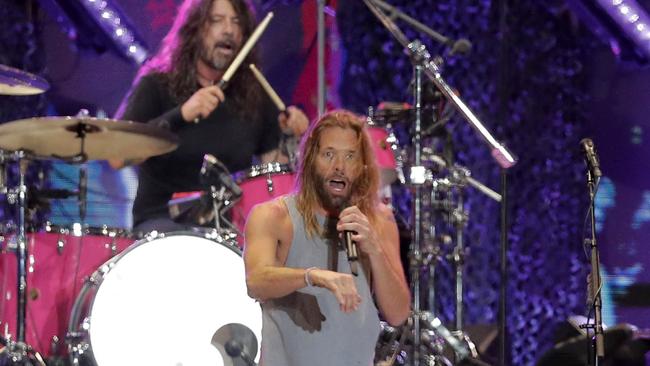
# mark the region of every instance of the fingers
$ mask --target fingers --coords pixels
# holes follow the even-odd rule
[[[355,281],[353,276],[349,274],[336,272],[325,270],[315,270],[311,272],[313,275],[312,281],[318,285],[326,288],[331,291],[337,300],[341,311],[348,313],[357,310],[362,300],[362,299],[357,290]]]
[[[358,294],[354,280],[351,275],[347,274],[339,274],[340,275],[336,289],[334,293],[336,297],[340,307],[341,311],[347,313],[352,312],[357,310],[362,300],[359,294]]]
[[[217,108],[219,104],[225,100],[225,96],[222,90],[217,86],[208,86],[200,89],[191,96],[181,107],[181,113],[184,119],[189,122],[193,121],[198,118],[206,118]]]
[[[196,94],[199,105],[199,109],[201,117],[206,118],[212,113],[225,98],[223,91],[219,87],[215,86],[212,86],[200,89]]]
[[[339,220],[337,224],[337,230],[340,231],[348,230],[358,232],[356,233],[369,231],[370,224],[367,217],[355,206],[351,206],[346,208],[341,212],[339,216]]]
[[[306,116],[303,111],[294,106],[290,106],[286,109],[286,113],[281,113],[278,117],[278,121],[281,128],[285,133],[290,133],[296,136],[301,136],[307,130],[309,122]]]

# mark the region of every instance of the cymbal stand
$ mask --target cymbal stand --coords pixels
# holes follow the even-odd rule
[[[456,188],[457,193],[456,206],[450,213],[450,223],[454,226],[456,243],[451,257],[455,267],[455,329],[452,333],[466,345],[472,357],[478,357],[478,353],[475,344],[463,330],[464,322],[464,268],[466,252],[464,245],[464,230],[468,221],[468,214],[464,207],[464,203],[465,189],[467,185],[467,179],[470,175],[469,170],[455,164],[450,170],[450,181]]]
[[[14,342],[6,329],[5,332],[5,343],[10,364],[23,365],[32,365],[29,355],[33,355],[35,359],[39,364],[44,366],[45,364],[40,355],[25,343],[26,335],[27,286],[27,267],[28,249],[26,237],[26,216],[28,192],[25,179],[30,157],[26,151],[16,151],[13,154],[19,165],[19,184],[17,189],[9,193],[9,200],[17,204],[18,208],[18,229],[16,255],[17,261],[17,309],[16,339]]]
[[[464,208],[464,202],[465,178],[469,175],[469,171],[463,168],[455,167],[451,170],[451,183],[457,187],[457,195],[456,206],[451,212],[450,221],[455,229],[455,234],[456,245],[454,248],[452,256],[455,267],[455,285],[456,291],[455,314],[455,330],[462,334],[463,328],[463,310],[464,286],[463,286],[465,250],[463,232],[468,220],[468,214]]]

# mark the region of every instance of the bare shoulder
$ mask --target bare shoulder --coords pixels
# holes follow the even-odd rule
[[[263,225],[271,227],[286,221],[289,217],[288,209],[284,200],[284,196],[281,196],[272,200],[260,203],[256,205],[252,208],[247,220],[247,224]]]

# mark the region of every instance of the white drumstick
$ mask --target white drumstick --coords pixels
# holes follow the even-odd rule
[[[269,23],[273,16],[273,12],[269,12],[261,23],[257,27],[251,35],[233,61],[227,69],[218,84],[221,89],[225,88],[230,79],[244,59],[248,54]]]
[[[279,96],[274,90],[268,81],[260,71],[259,71],[254,64],[250,64],[249,66],[251,70],[262,87],[265,90],[280,112],[286,112],[286,107]]]

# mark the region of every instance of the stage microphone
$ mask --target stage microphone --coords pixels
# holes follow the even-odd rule
[[[206,177],[212,175],[210,174],[215,174],[218,181],[230,191],[236,199],[242,195],[241,188],[237,185],[231,176],[228,172],[227,169],[217,158],[210,154],[204,154],[203,164],[201,170],[201,175]]]
[[[233,359],[237,358],[241,358],[245,362],[247,366],[254,366],[255,364],[248,354],[245,350],[243,344],[239,341],[235,339],[231,339],[225,343],[224,347],[227,354]]]
[[[352,239],[352,231],[346,230],[344,231],[346,251],[349,263],[351,268],[351,272],[354,276],[358,276],[358,255],[356,243]]]
[[[462,38],[461,38],[452,43],[451,44],[451,49],[449,53],[450,56],[458,54],[461,55],[465,55],[470,53],[471,51],[472,45],[470,41],[466,39]]]
[[[594,177],[595,178],[599,178],[603,175],[600,169],[599,162],[595,149],[593,142],[590,138],[585,138],[580,141],[580,143],[585,154],[585,158],[589,169]]]

